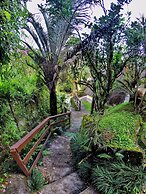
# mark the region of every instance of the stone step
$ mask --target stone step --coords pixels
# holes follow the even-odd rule
[[[85,186],[83,181],[81,180],[76,172],[73,173],[61,179],[49,184],[45,186],[41,192],[41,194],[78,194],[83,190],[85,189]]]
[[[91,187],[86,188],[84,191],[83,191],[80,193],[78,194],[98,194],[100,193],[96,191]]]
[[[70,142],[68,137],[58,136],[52,143],[49,148],[49,152],[48,156],[44,156],[43,159],[43,166],[39,167],[39,169],[42,173],[48,183],[50,183],[62,178],[72,173],[73,171],[72,163],[71,161],[71,157]]]
[[[28,187],[27,180],[26,176],[19,174],[11,174],[11,175],[8,179],[7,181],[8,183],[6,190],[5,189],[2,193],[7,194],[30,194],[29,188]],[[1,190],[0,192],[1,193]]]

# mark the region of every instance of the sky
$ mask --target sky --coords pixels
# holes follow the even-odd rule
[[[131,19],[132,20],[134,20],[144,14],[146,17],[146,0],[131,0],[133,1],[129,4],[124,6],[124,8],[123,12],[126,13],[127,11],[131,11],[132,12]],[[116,2],[116,0],[105,0],[105,4],[108,9],[110,8],[110,3],[112,2]],[[93,14],[94,14],[98,16],[99,9],[97,6],[93,12]]]
[[[124,9],[125,13],[127,11],[131,11],[132,13],[132,20],[133,20],[138,17],[140,17],[143,13],[146,17],[146,0],[132,0],[132,2],[130,4],[125,6]],[[33,0],[30,2],[28,2],[28,8],[32,13],[36,13],[38,12],[37,5],[38,4],[44,1],[42,0]],[[93,14],[98,16],[101,12],[98,7],[96,7],[93,12]],[[108,7],[110,7],[110,3],[112,2],[116,2],[116,0],[105,0],[106,7],[110,8]]]
[[[143,15],[146,17],[146,0],[131,0],[133,1],[129,4],[124,6],[124,8],[123,12],[126,13],[127,11],[131,11],[132,15],[131,16],[131,20],[136,20],[136,18],[138,18]],[[31,1],[27,3],[27,6],[29,11],[34,14],[38,14],[37,16],[41,16],[38,13],[39,13],[37,5],[38,4],[45,2],[45,0],[29,0]],[[97,18],[101,16],[103,13],[101,9],[102,8],[100,8],[96,6],[96,7],[93,8],[91,12],[91,20],[92,22],[95,15]],[[105,4],[107,9],[111,8],[110,7],[110,3],[112,2],[116,2],[116,0],[105,0]],[[81,31],[81,33],[90,33],[89,29],[85,28],[82,28]],[[32,42],[31,44],[34,45],[34,43],[32,39],[30,39],[28,40]]]

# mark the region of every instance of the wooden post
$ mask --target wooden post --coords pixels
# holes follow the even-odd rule
[[[23,164],[22,159],[21,159],[19,154],[18,153],[16,149],[12,150],[10,152],[14,159],[17,163],[20,168],[24,173],[27,177],[29,174],[29,172],[25,165]]]
[[[67,112],[67,113],[60,114],[53,116],[48,117],[42,121],[42,122],[26,135],[12,146],[11,145],[10,152],[11,154],[14,159],[17,163],[20,168],[26,176],[29,176],[33,168],[37,163],[45,146],[46,145],[48,140],[51,135],[55,130],[50,130],[51,127],[59,124],[60,123],[66,122],[68,119],[69,123],[69,127],[71,123],[71,112]],[[47,124],[48,126],[48,127],[38,139],[34,144],[32,148],[30,150],[26,155],[24,159],[22,160],[19,154],[20,151],[31,141],[33,137],[41,131]],[[30,158],[30,157],[36,148],[41,142],[41,141],[47,134],[49,130],[49,134],[46,139],[45,142],[42,147],[35,160],[30,169],[29,171],[26,166],[26,165]],[[56,118],[62,117],[63,115],[65,118],[61,120],[57,121],[56,120]],[[51,124],[50,120],[54,120],[56,122],[54,122]]]
[[[71,112],[69,112],[69,128],[71,125]]]

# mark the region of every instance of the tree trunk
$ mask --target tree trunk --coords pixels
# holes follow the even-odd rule
[[[95,99],[93,95],[92,99],[91,110],[90,114],[93,114],[95,107]]]
[[[50,113],[52,116],[57,114],[57,100],[56,89],[55,84],[50,90],[49,88],[50,92]]]
[[[48,61],[44,59],[43,68],[44,78],[46,82],[46,84],[49,90],[50,94],[50,113],[52,116],[57,114],[57,100],[56,89],[56,85],[57,81],[55,79],[56,70],[54,69],[55,65],[55,63],[53,63],[53,59],[50,59],[50,61]]]

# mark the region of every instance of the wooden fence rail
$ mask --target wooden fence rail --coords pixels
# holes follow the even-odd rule
[[[78,111],[81,111],[81,101],[77,95],[75,95],[74,98],[74,100],[76,104]]]
[[[10,152],[14,159],[17,163],[26,176],[28,176],[30,175],[33,168],[37,163],[48,141],[49,137],[53,134],[55,130],[53,127],[57,126],[58,124],[65,123],[67,120],[68,122],[68,128],[70,125],[70,117],[71,113],[69,112],[61,114],[60,114],[53,116],[48,117],[45,119],[37,126],[21,139],[12,146],[10,148]],[[22,160],[22,158],[20,152],[22,151],[23,154],[23,150],[37,134],[41,133],[42,131],[42,133],[28,152]],[[26,165],[27,165],[32,155],[38,146],[42,141],[44,141],[42,146],[39,152],[33,162],[30,168],[28,169]],[[61,120],[56,120],[59,119]]]

